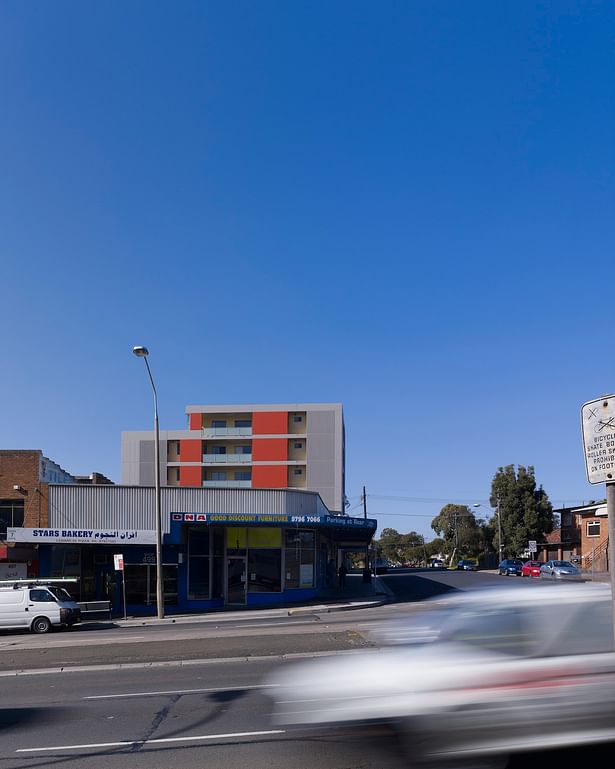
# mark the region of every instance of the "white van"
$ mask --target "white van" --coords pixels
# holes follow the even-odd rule
[[[15,580],[11,581],[0,581],[0,629],[17,629],[26,628],[35,633],[44,633],[50,631],[52,627],[70,627],[81,620],[81,611],[68,592],[57,583],[63,581],[25,580]]]

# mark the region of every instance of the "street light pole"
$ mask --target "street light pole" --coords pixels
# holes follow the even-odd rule
[[[149,353],[147,348],[143,346],[134,346],[133,353],[144,360],[151,385],[154,399],[154,422],[155,444],[155,539],[156,561],[156,593],[157,615],[159,619],[164,619],[164,600],[162,566],[162,543],[161,520],[161,494],[160,471],[160,449],[157,393],[147,358]]]
[[[498,548],[499,560],[501,563],[503,554],[502,532],[500,512],[500,502],[499,497],[496,497],[496,507],[495,511],[497,519],[498,529]],[[486,507],[480,503],[476,503],[472,506],[476,508],[481,507]],[[494,509],[490,508],[493,512]]]

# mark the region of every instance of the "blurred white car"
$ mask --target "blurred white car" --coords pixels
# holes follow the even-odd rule
[[[374,651],[291,664],[269,677],[265,691],[273,701],[274,723],[321,726],[388,722],[398,731],[413,762],[421,764],[444,761],[448,767],[459,761],[503,766],[509,754],[520,751],[615,740],[615,654],[613,650],[612,604],[610,586],[604,584],[538,585],[531,589],[523,582],[523,588],[480,590],[432,601],[406,621],[397,621],[378,635],[390,645]]]

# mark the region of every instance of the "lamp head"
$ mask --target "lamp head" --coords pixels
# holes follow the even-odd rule
[[[133,354],[134,354],[138,357],[147,357],[148,355],[148,350],[146,347],[142,346],[137,346],[133,347]]]

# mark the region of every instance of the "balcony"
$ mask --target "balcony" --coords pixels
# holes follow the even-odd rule
[[[241,481],[235,480],[213,481],[209,480],[202,482],[202,486],[206,488],[251,488],[251,480],[243,480]]]
[[[252,454],[202,454],[202,460],[204,464],[249,464],[252,460]]]
[[[208,428],[202,428],[202,438],[211,438],[235,436],[252,436],[252,427],[238,428],[234,427],[220,428],[214,428],[210,427]]]

